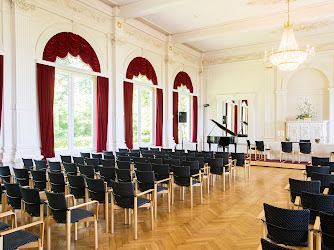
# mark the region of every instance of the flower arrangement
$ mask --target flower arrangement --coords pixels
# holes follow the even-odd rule
[[[317,116],[317,113],[314,106],[310,103],[308,99],[305,99],[301,98],[300,101],[299,106],[298,104],[297,109],[300,113],[301,114],[297,116],[296,119],[304,120],[306,118],[312,118]]]
[[[291,138],[290,137],[286,137],[286,141],[289,142],[290,142]]]
[[[315,142],[318,143],[320,143],[320,138],[315,138]]]

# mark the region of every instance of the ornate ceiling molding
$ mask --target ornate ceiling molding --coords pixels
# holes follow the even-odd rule
[[[11,1],[11,6],[14,10],[14,8],[24,12],[30,11],[34,11],[36,8],[36,6],[32,3],[26,0],[11,0],[10,3]]]
[[[272,5],[282,3],[286,3],[286,0],[251,0],[247,2],[246,5],[254,6],[255,5],[261,5],[263,6],[268,5]],[[290,2],[293,2],[297,0],[295,0],[290,0]]]
[[[229,63],[246,61],[263,59],[263,53],[261,52],[257,53],[254,53],[236,56],[224,57],[220,58],[216,58],[212,59],[204,60],[203,65],[206,66],[210,66],[214,65],[221,64]]]
[[[173,57],[177,57],[184,61],[189,62],[193,64],[198,65],[199,63],[199,58],[196,57],[189,54],[182,50],[175,47],[173,49]]]
[[[322,20],[324,21],[312,22],[302,23],[296,24],[295,23],[293,27],[295,32],[298,31],[303,31],[307,32],[310,31],[315,30],[333,25],[334,25],[334,20]],[[277,29],[269,33],[274,34],[281,34],[282,32],[282,28],[278,29]]]

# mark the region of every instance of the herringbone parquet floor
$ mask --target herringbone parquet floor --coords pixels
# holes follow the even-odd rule
[[[177,188],[175,202],[168,215],[167,197],[158,197],[158,217],[155,221],[155,230],[151,232],[150,215],[149,210],[143,209],[138,210],[138,240],[133,240],[133,226],[124,224],[124,211],[116,211],[115,234],[105,233],[103,211],[100,209],[99,234],[99,249],[258,249],[261,235],[261,223],[255,218],[262,210],[264,202],[278,206],[285,207],[287,194],[283,188],[288,182],[288,177],[302,179],[301,170],[280,169],[263,167],[252,167],[250,180],[243,178],[243,170],[238,169],[236,181],[227,186],[226,192],[223,192],[222,179],[217,181],[208,194],[204,188],[204,197],[202,206],[199,199],[199,191],[194,187],[194,208],[190,210],[189,193],[185,192],[185,201],[180,200]],[[71,249],[92,249],[94,245],[94,234],[93,225],[87,229],[83,223],[79,223],[78,241],[71,240]],[[64,225],[53,224],[52,229],[52,249],[65,249],[66,243],[66,230]]]

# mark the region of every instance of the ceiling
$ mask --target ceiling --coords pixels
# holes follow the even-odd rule
[[[231,49],[235,51],[239,49],[256,48],[263,50],[278,46],[282,35],[283,25],[287,18],[287,0],[282,0],[101,0],[107,4],[120,7],[120,15],[127,19],[135,18],[148,24],[167,34],[171,35],[173,43],[182,43],[213,57],[219,53],[223,53]],[[312,41],[315,45],[325,41],[334,42],[334,20],[334,0],[290,0],[291,19],[294,23],[296,37],[301,47]]]

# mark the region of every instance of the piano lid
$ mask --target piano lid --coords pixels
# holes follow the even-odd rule
[[[219,123],[212,119],[210,120],[213,122],[220,128],[224,131],[233,136],[238,136],[238,135],[225,127]]]

